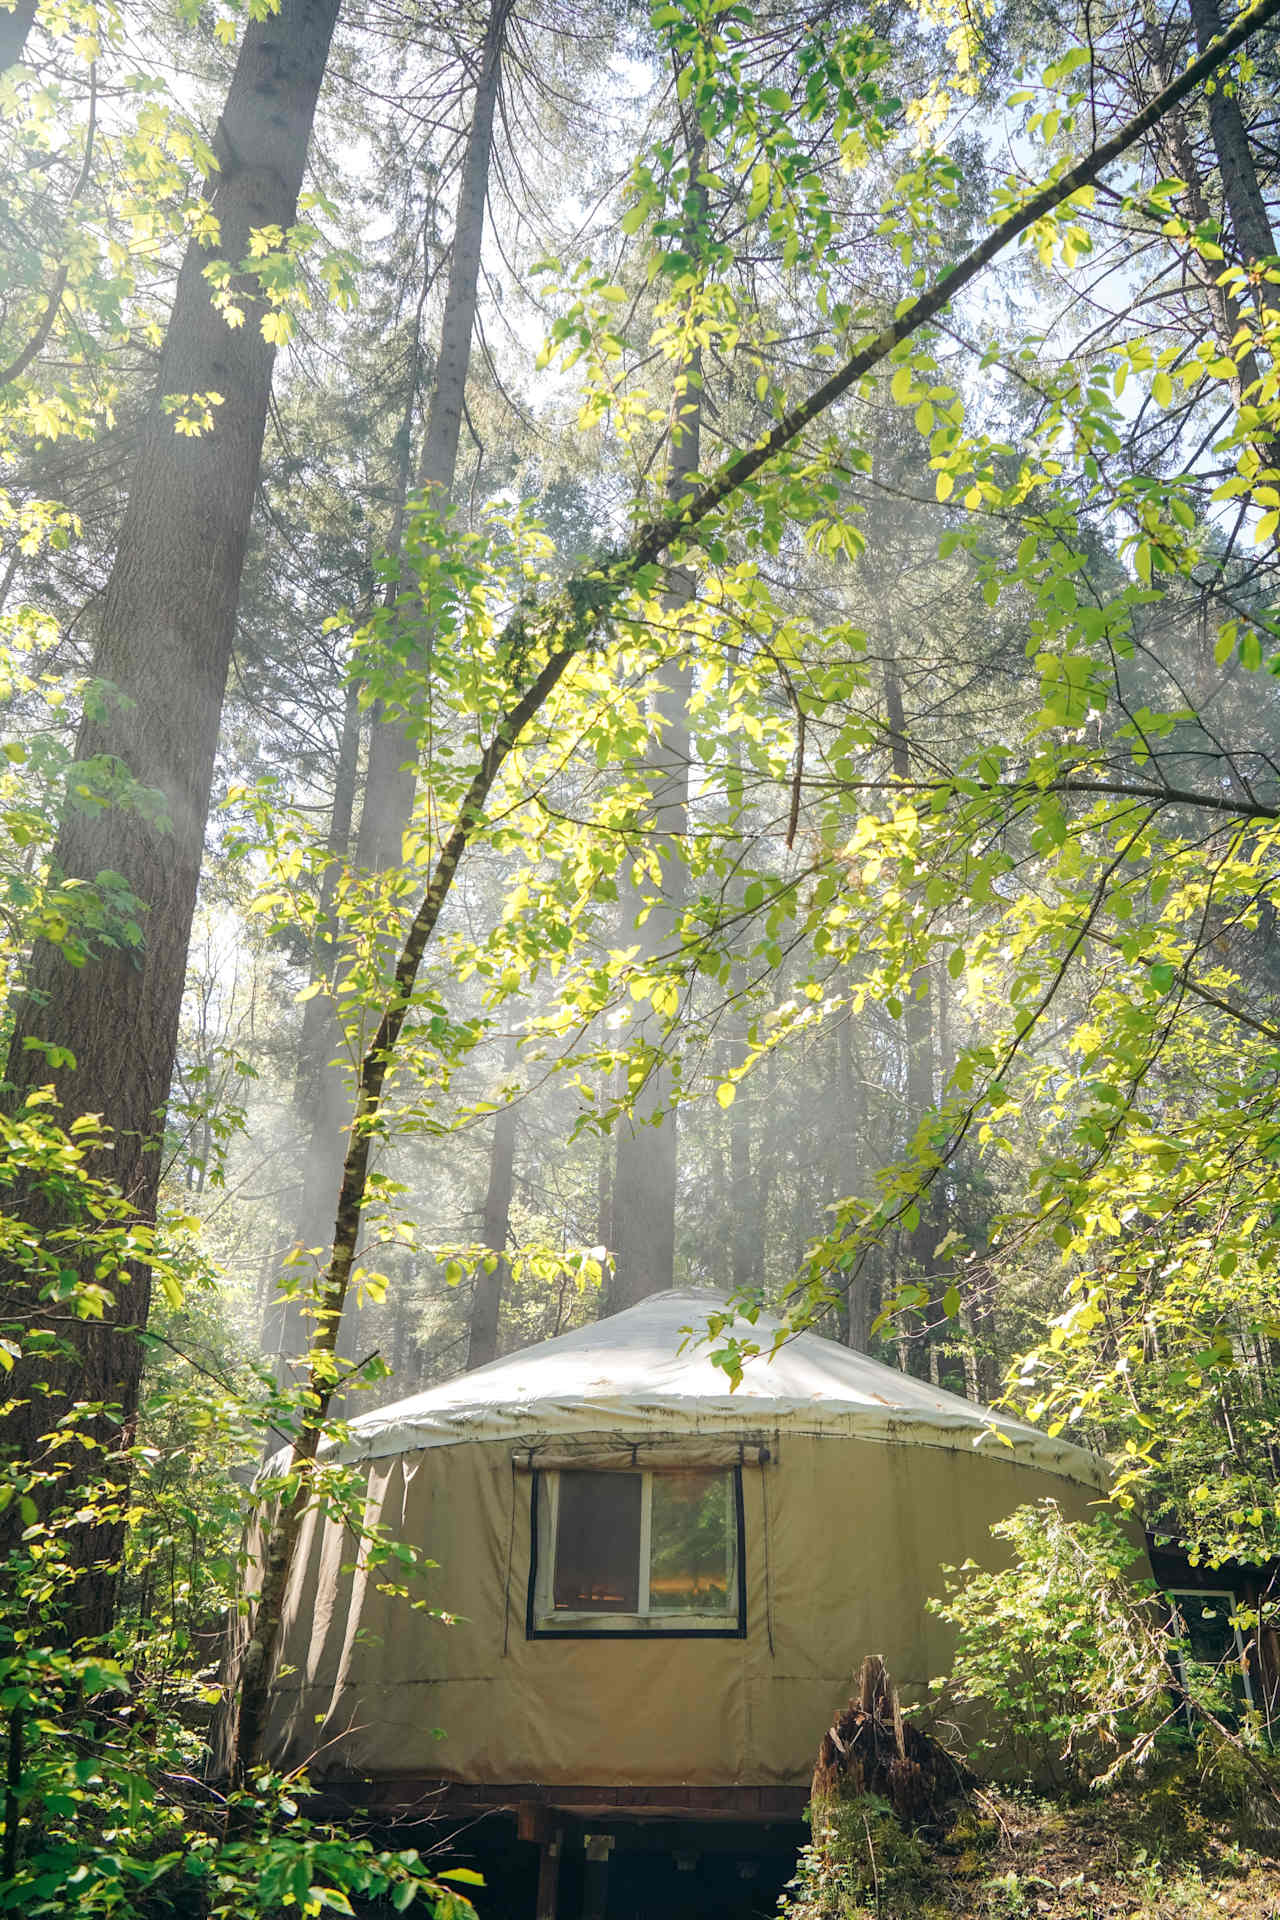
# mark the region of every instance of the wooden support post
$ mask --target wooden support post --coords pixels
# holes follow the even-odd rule
[[[522,1801],[517,1804],[517,1836],[520,1841],[541,1844],[547,1839],[552,1829],[550,1809],[542,1802]]]
[[[614,1836],[606,1834],[586,1834],[585,1839],[585,1853],[582,1920],[605,1920],[607,1901],[609,1860],[614,1844]]]
[[[563,1849],[563,1828],[556,1821],[551,1809],[542,1803],[520,1802],[517,1808],[517,1838],[538,1845],[540,1851],[535,1920],[557,1920],[560,1863]]]
[[[541,1840],[536,1905],[536,1920],[557,1920],[560,1861],[562,1852],[563,1830],[557,1827]]]

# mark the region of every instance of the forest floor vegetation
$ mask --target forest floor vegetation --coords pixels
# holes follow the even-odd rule
[[[883,1800],[868,1796],[831,1802],[825,1809],[783,1905],[784,1920],[1024,1920],[1219,1920],[1276,1920],[1280,1915],[1280,1822],[1239,1794],[1205,1780],[1199,1768],[1184,1761],[1115,1791],[1082,1799],[1046,1798],[1006,1789],[983,1788],[966,1799],[947,1830],[904,1827]]]

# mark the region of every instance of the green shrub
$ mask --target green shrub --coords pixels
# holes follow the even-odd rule
[[[929,1601],[930,1609],[956,1630],[957,1642],[951,1677],[939,1684],[957,1705],[978,1707],[986,1732],[974,1752],[1015,1758],[1023,1768],[1058,1789],[1102,1783],[1151,1754],[1158,1734],[1173,1725],[1176,1712],[1160,1610],[1151,1603],[1152,1584],[1133,1577],[1141,1550],[1105,1515],[1087,1523],[1068,1521],[1052,1499],[1021,1508],[991,1530],[1013,1550],[1013,1566],[989,1573],[969,1561],[959,1568],[945,1567],[946,1597]]]
[[[930,1860],[920,1840],[900,1823],[888,1802],[874,1795],[816,1801],[810,1809],[813,1839],[803,1851],[784,1908],[802,1911],[806,1920],[855,1920],[866,1912],[891,1914],[904,1898],[921,1887],[930,1877]]]

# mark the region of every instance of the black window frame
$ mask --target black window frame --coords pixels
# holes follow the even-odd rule
[[[582,1639],[615,1641],[691,1639],[695,1640],[744,1639],[747,1634],[746,1578],[746,1534],[742,1471],[741,1464],[711,1469],[731,1476],[736,1545],[737,1622],[722,1627],[705,1625],[660,1627],[622,1624],[635,1616],[616,1614],[618,1625],[606,1627],[540,1625],[537,1609],[537,1589],[540,1566],[540,1484],[544,1473],[577,1469],[534,1469],[530,1474],[530,1556],[525,1627],[527,1639],[548,1641]],[[619,1472],[639,1475],[646,1472],[662,1475],[663,1467],[616,1468]],[[583,1460],[582,1468],[590,1471],[590,1462]]]
[[[1225,1651],[1218,1666],[1221,1671],[1229,1666],[1240,1683],[1241,1698],[1236,1702],[1237,1712],[1226,1716],[1229,1724],[1238,1724],[1256,1705],[1254,1679],[1248,1646],[1234,1617],[1245,1601],[1232,1589],[1225,1587],[1168,1586],[1161,1590],[1170,1610],[1168,1626],[1172,1641],[1169,1658],[1175,1678],[1179,1714],[1186,1726],[1194,1732],[1198,1713],[1192,1702],[1187,1676],[1184,1650],[1190,1639],[1190,1632],[1184,1616],[1184,1603],[1214,1600],[1228,1603],[1224,1625],[1228,1626],[1235,1643],[1235,1660]]]

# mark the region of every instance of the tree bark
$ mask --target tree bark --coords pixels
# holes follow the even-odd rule
[[[181,268],[155,396],[145,425],[116,555],[103,603],[92,675],[114,691],[84,715],[76,745],[76,763],[118,764],[162,803],[93,809],[67,804],[51,860],[55,875],[91,883],[104,869],[121,876],[137,902],[143,933],[140,948],[104,947],[77,967],[58,946],[40,941],[33,952],[6,1069],[14,1101],[52,1080],[65,1118],[99,1113],[112,1134],[112,1149],[93,1170],[110,1176],[144,1222],[155,1217],[162,1137],[220,719],[269,398],[274,349],[261,335],[263,306],[237,274],[235,283],[245,322],[233,329],[213,305],[204,271],[211,252],[193,242]],[[221,255],[236,268],[248,252],[252,228],[292,225],[339,0],[283,0],[279,14],[248,25],[214,143],[221,164],[213,195]],[[15,1399],[0,1434],[4,1447],[25,1455],[52,1423],[58,1395],[115,1404],[127,1425],[135,1410],[150,1289],[149,1269],[135,1266],[98,1323],[37,1309],[22,1269],[0,1268],[0,1312],[6,1318],[53,1319],[70,1352],[66,1364],[19,1365],[9,1383]],[[213,392],[221,395],[213,430],[195,438],[176,434],[165,399]],[[108,1583],[99,1580],[79,1627],[94,1632],[111,1618]],[[75,1057],[55,1072],[30,1041],[52,1041]],[[28,1196],[22,1210],[38,1229],[49,1215]],[[115,1552],[110,1540],[92,1544],[93,1559]],[[47,1392],[32,1399],[36,1374]]]
[[[1208,96],[1209,122],[1231,228],[1245,267],[1274,255],[1276,250],[1268,211],[1262,195],[1238,95],[1223,73]],[[1196,40],[1202,55],[1222,35],[1223,27],[1218,0],[1189,0]],[[1260,309],[1265,303],[1265,290],[1260,282],[1254,284],[1254,298]]]
[[[730,1279],[733,1292],[742,1292],[759,1283],[763,1235],[759,1181],[752,1176],[752,1122],[757,1106],[747,1076],[734,1081],[738,1093],[728,1110],[730,1145]],[[731,1073],[745,1069],[750,1053],[746,1004],[748,982],[745,968],[739,962],[733,971],[733,990],[741,999],[730,1015],[728,1061]],[[728,746],[728,778],[729,826],[736,826],[743,816],[744,790],[740,739],[734,734]]]
[[[311,983],[322,987],[304,1006],[295,1085],[295,1108],[309,1123],[294,1240],[295,1248],[326,1247],[331,1225],[329,1214],[339,1179],[351,1104],[350,1075],[337,1060],[344,1041],[331,994],[339,952],[339,931],[332,920],[339,873],[351,849],[361,725],[357,684],[349,682],[346,692],[326,850],[329,857],[321,887],[321,926],[312,956]],[[274,1356],[278,1380],[285,1382],[289,1360],[305,1351],[308,1340],[304,1309],[308,1293],[301,1269],[295,1276],[299,1286],[274,1302],[267,1334],[267,1351]]]
[[[614,1242],[613,1203],[614,1156],[609,1135],[602,1135],[597,1142],[596,1183],[596,1244],[604,1250],[602,1258],[602,1281],[607,1292],[612,1272],[612,1251]],[[600,1111],[606,1110],[611,1100],[613,1075],[602,1071],[599,1091]]]
[[[509,1101],[495,1115],[483,1219],[483,1242],[493,1257],[492,1268],[482,1262],[475,1275],[468,1338],[467,1368],[475,1368],[497,1358],[499,1317],[503,1293],[511,1271],[506,1252],[510,1231],[510,1208],[513,1186],[517,1117],[516,1106]],[[505,1067],[509,1073],[515,1066],[518,1048],[513,1037],[506,1050]]]
[[[327,994],[318,995],[307,1003],[299,1049],[295,1104],[307,1138],[293,1249],[320,1247],[327,1255],[333,1197],[339,1181],[353,1101],[353,1073],[341,1060],[342,1036],[336,1010]],[[326,871],[322,903],[327,921],[335,897],[340,866],[351,854],[360,742],[359,688],[353,681],[348,685],[327,850],[334,858]],[[403,408],[393,448],[394,496],[387,552],[394,562],[401,550],[410,483],[413,423],[418,385],[420,338],[415,322]],[[309,1343],[307,1323],[308,1302],[315,1288],[307,1286],[304,1270],[292,1274],[293,1285],[274,1304],[267,1351],[273,1355],[276,1378],[284,1384],[291,1362],[303,1356]],[[331,980],[341,959],[340,949],[330,954],[327,975]]]
[[[904,996],[903,1023],[906,1054],[906,1093],[904,1128],[908,1143],[934,1104],[931,982],[927,963],[914,971]],[[910,754],[897,662],[890,658],[885,667],[886,711],[894,776],[904,782],[910,779]],[[925,1283],[937,1234],[932,1188],[916,1201],[917,1223],[903,1236],[910,1280]],[[923,1378],[929,1377],[929,1317],[907,1308],[902,1314],[905,1370]]]
[[[443,511],[450,499],[454,482],[475,321],[495,116],[500,89],[506,30],[514,0],[491,0],[481,51],[472,116],[462,168],[437,362],[418,480],[419,490],[429,490],[436,509]],[[403,834],[413,813],[418,745],[411,732],[395,720],[374,718],[357,853],[358,864],[375,872],[400,865]]]
[[[615,1259],[607,1310],[614,1313],[674,1284],[674,1250],[677,1173],[677,1120],[669,1106],[672,1083],[668,1066],[656,1065],[630,1112],[619,1119],[613,1202]],[[660,865],[659,898],[635,933],[643,960],[657,959],[674,928],[682,892],[682,842],[687,824],[690,749],[687,716],[693,669],[683,650],[662,668],[653,702],[659,730],[647,763],[650,799],[644,826],[644,839],[655,848]],[[700,428],[700,399],[696,364],[682,373],[677,390],[668,491],[671,498],[683,497],[690,476],[697,471]],[[674,568],[663,602],[665,610],[677,615],[692,599],[695,581],[689,568]],[[624,886],[624,918],[634,922],[642,909],[648,886]]]
[[[860,1065],[854,1059],[852,1013],[847,1011],[838,1024],[836,1054],[836,1083],[833,1093],[832,1133],[835,1144],[832,1173],[833,1199],[856,1192],[863,1178],[865,1161],[863,1137],[866,1130],[866,1101],[860,1078]],[[871,1318],[871,1278],[866,1256],[837,1282],[840,1292],[837,1316],[841,1341],[855,1351],[869,1352]]]
[[[758,1268],[761,1225],[757,1212],[758,1192],[752,1177],[751,1150],[751,1115],[754,1102],[740,1090],[728,1112],[730,1138],[731,1282],[734,1292],[751,1288]],[[730,1043],[730,1061],[735,1068],[744,1065],[748,1054],[748,1044],[745,1035],[735,1034]]]
[[[751,1248],[748,1283],[762,1290],[767,1280],[766,1243],[769,1235],[771,1203],[778,1170],[778,1053],[771,1049],[765,1059],[763,1075],[762,1117],[758,1135],[753,1187],[753,1204],[757,1228]]]
[[[331,987],[339,954],[339,931],[333,919],[340,869],[350,854],[361,728],[358,685],[350,681],[346,688],[325,851],[328,858],[320,889],[320,923],[314,946],[311,969],[311,982]],[[298,1101],[304,1109],[313,1103],[317,1083],[325,1076],[340,1039],[330,998],[321,992],[305,1003],[297,1063]],[[332,1197],[333,1184],[326,1189],[326,1202]]]
[[[672,1081],[668,1066],[656,1064],[630,1112],[619,1119],[614,1192],[615,1263],[606,1310],[615,1313],[673,1285],[677,1176],[677,1119],[669,1109]],[[642,960],[656,959],[674,930],[683,893],[683,839],[687,826],[690,746],[687,710],[693,682],[689,652],[683,645],[660,671],[653,703],[658,733],[645,765],[650,795],[643,836],[654,847],[661,870],[654,901],[643,924],[635,927]],[[671,416],[671,449],[665,489],[673,507],[683,501],[698,470],[700,452],[702,364],[696,347],[678,372]],[[696,223],[705,208],[705,190],[697,183],[705,160],[705,138],[698,126],[688,140],[689,197]],[[673,567],[663,599],[664,610],[677,619],[693,598],[696,582],[690,568]],[[652,882],[637,886],[630,876],[623,888],[624,921],[636,922]],[[641,1037],[661,1041],[651,1021],[648,1035],[641,1025]]]
[[[674,1246],[677,1173],[677,1120],[668,1107],[672,1084],[669,1067],[655,1064],[631,1111],[619,1118],[613,1201],[615,1259],[607,1310],[617,1312],[674,1283]],[[649,764],[657,771],[645,833],[656,844],[662,865],[661,904],[651,907],[645,924],[637,929],[642,959],[655,958],[675,920],[680,890],[680,842],[686,826],[689,746],[685,718],[692,674],[684,660],[665,668],[654,702],[662,733]],[[640,911],[641,891],[629,886],[630,918]],[[687,570],[678,568],[671,598],[689,594],[680,578]]]
[[[0,74],[19,62],[23,56],[27,39],[34,22],[39,0],[18,0],[12,11],[0,11]]]
[[[1185,184],[1185,214],[1196,228],[1208,225],[1212,214],[1185,114],[1176,108],[1160,123],[1155,141],[1162,166]],[[1203,291],[1221,353],[1235,356],[1242,309],[1232,290],[1221,284],[1217,269],[1205,262],[1193,246],[1184,255],[1187,270]],[[1135,71],[1135,85],[1140,91],[1143,74],[1148,71],[1162,89],[1171,78],[1166,28],[1161,26],[1149,1],[1144,8],[1145,29],[1136,44],[1143,65]],[[1237,408],[1260,378],[1256,354],[1248,348],[1238,353],[1236,373],[1231,383]],[[1259,438],[1256,449],[1267,467],[1280,462],[1280,443]]]

